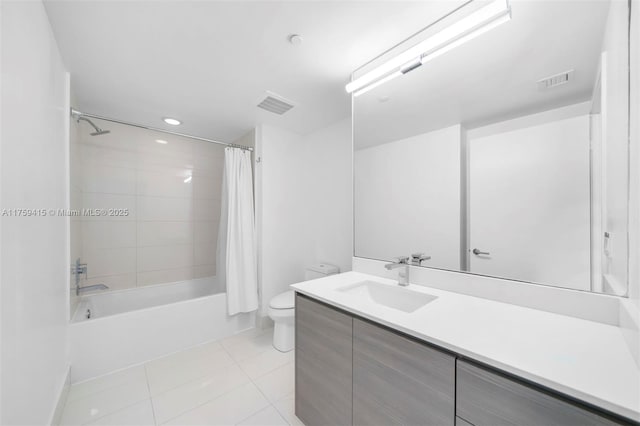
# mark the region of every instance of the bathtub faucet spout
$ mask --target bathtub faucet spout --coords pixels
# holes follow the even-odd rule
[[[94,290],[107,290],[110,288],[104,284],[95,284],[97,285],[92,285],[80,287],[76,287],[76,295],[79,295],[84,292]]]

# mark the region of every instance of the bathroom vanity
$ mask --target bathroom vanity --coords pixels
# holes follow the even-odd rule
[[[589,353],[589,348],[577,343],[585,327],[594,326],[592,332],[606,334],[613,331],[604,329],[597,323],[415,285],[402,289],[389,280],[353,272],[332,277],[293,285],[296,295],[296,414],[306,425],[389,425],[393,424],[494,426],[499,425],[600,425],[637,424],[638,411],[637,367],[622,354],[608,353],[618,364],[595,370],[592,364],[602,356]],[[517,328],[525,321],[530,329]],[[605,350],[623,350],[612,345]]]

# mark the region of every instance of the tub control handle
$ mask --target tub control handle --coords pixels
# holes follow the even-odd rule
[[[479,255],[490,255],[490,253],[488,252],[484,252],[478,249],[479,248],[474,248],[472,251],[473,254],[478,256]]]

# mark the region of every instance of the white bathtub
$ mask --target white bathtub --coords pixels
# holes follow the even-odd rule
[[[73,317],[70,328],[71,382],[78,382],[129,366],[141,363],[191,346],[226,337],[254,326],[254,314],[242,314],[230,317],[226,313],[226,293],[212,294],[216,288],[215,277],[211,277],[81,297]]]

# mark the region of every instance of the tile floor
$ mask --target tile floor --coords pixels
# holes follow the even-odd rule
[[[294,352],[280,353],[271,346],[272,330],[257,330],[253,329],[222,340],[205,344],[105,376],[71,386],[62,417],[62,425],[200,425],[303,425],[294,414]]]

